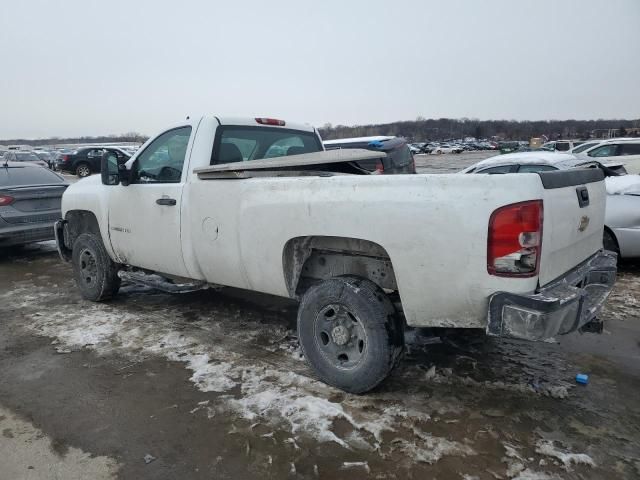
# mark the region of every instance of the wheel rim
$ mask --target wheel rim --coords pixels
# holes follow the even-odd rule
[[[88,286],[92,286],[96,284],[98,275],[97,269],[97,265],[95,257],[93,253],[87,249],[85,249],[80,252],[79,259],[79,264],[80,274],[83,282]]]
[[[337,368],[347,370],[355,368],[363,359],[367,351],[367,339],[366,332],[360,319],[343,304],[328,304],[316,316],[314,322],[314,339],[316,347],[321,354]]]
[[[89,172],[89,170],[87,166],[86,165],[82,165],[78,167],[78,175],[82,177],[88,176]]]

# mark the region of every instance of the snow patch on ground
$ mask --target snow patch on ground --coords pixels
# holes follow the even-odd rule
[[[284,362],[292,365],[280,368],[234,351],[234,342],[241,350],[249,345],[258,352],[271,350],[254,344],[254,339],[266,333],[264,325],[248,323],[239,336],[221,335],[209,322],[187,329],[170,307],[164,311],[125,312],[111,305],[99,304],[82,304],[31,313],[31,320],[25,327],[38,335],[55,338],[56,348],[66,350],[90,349],[101,355],[110,354],[126,355],[134,361],[140,361],[150,356],[160,356],[172,361],[181,362],[192,372],[190,379],[200,391],[219,393],[216,403],[206,407],[209,417],[232,414],[249,421],[267,424],[274,428],[283,428],[295,436],[308,435],[322,442],[332,442],[351,450],[377,451],[383,456],[400,451],[412,462],[434,463],[444,456],[476,455],[470,446],[424,432],[419,425],[430,421],[429,415],[406,404],[384,401],[384,396],[371,395],[366,398],[348,395],[303,375],[293,372],[291,366],[300,365],[293,355],[287,355]],[[345,421],[352,429],[341,437],[334,432],[335,421]],[[24,306],[31,306],[44,299],[36,295],[24,299]],[[267,332],[275,339],[288,337],[281,331]],[[383,442],[384,434],[397,437],[392,443]],[[338,401],[329,400],[333,394],[341,397]],[[296,350],[288,347],[279,350]]]
[[[519,473],[517,476],[512,478],[512,480],[562,480],[561,477],[554,474],[543,473],[541,472],[536,472],[527,468]]]
[[[552,457],[558,459],[564,466],[565,470],[570,471],[572,465],[578,465],[583,464],[591,467],[595,467],[595,463],[589,455],[583,453],[577,454],[564,451],[555,446],[554,442],[549,440],[539,440],[536,444],[536,452],[540,454]]]

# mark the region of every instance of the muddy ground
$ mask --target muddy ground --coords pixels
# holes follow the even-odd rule
[[[363,396],[348,395],[316,381],[301,357],[294,333],[296,305],[287,300],[231,289],[172,295],[126,284],[117,298],[103,305],[83,301],[74,287],[69,266],[60,262],[51,242],[0,254],[0,479],[83,478],[164,479],[339,478],[422,479],[640,479],[640,265],[624,264],[605,314],[606,330],[603,335],[577,334],[538,344],[466,337],[432,337],[408,332],[408,356],[391,378],[375,391]],[[587,386],[574,383],[576,372],[591,375]]]

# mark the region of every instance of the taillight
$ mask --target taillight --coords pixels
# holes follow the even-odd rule
[[[8,195],[4,195],[0,194],[0,206],[6,206],[11,204],[15,201],[14,197]]]
[[[487,266],[489,274],[498,276],[515,277],[530,277],[538,274],[542,241],[543,207],[542,199],[508,205],[495,210],[490,217],[488,235]]]
[[[62,158],[63,161],[65,162],[69,161],[69,155],[63,155]]]
[[[281,126],[285,126],[285,121],[272,118],[255,118],[255,121],[260,124],[266,125]]]
[[[376,163],[375,169],[375,173],[380,174],[384,173],[384,165],[382,161],[380,160],[379,159]]]

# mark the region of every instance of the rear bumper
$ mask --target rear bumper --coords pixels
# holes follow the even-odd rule
[[[488,335],[530,340],[543,340],[572,332],[595,320],[614,285],[617,271],[615,253],[602,250],[585,262],[568,273],[563,277],[540,289],[535,294],[523,295],[500,292],[495,294],[490,298],[487,331]]]
[[[20,245],[36,242],[45,241],[54,239],[53,223],[46,222],[27,225],[22,225],[12,226],[8,228],[4,228],[0,230],[0,247]]]

